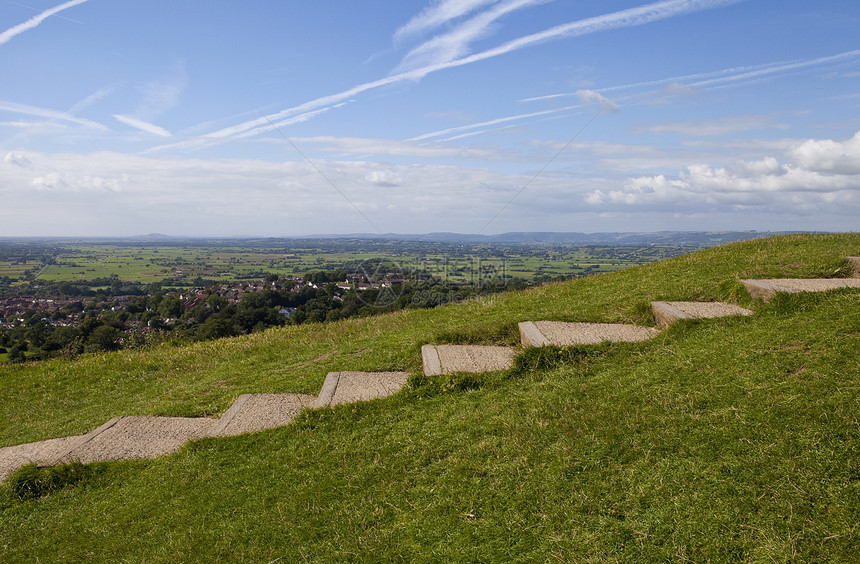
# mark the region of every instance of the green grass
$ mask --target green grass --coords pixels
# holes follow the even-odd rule
[[[736,280],[749,277],[845,275],[844,255],[860,254],[860,235],[786,237],[731,245],[630,270],[442,308],[320,326],[287,328],[218,343],[3,368],[0,378],[1,438],[5,445],[89,430],[115,415],[137,413],[199,414],[221,412],[240,392],[317,391],[327,370],[405,369],[414,373],[408,390],[388,399],[304,413],[289,427],[232,438],[196,441],[174,455],[150,461],[106,463],[35,500],[18,500],[8,484],[0,487],[0,561],[268,562],[337,561],[747,561],[854,561],[860,540],[860,356],[860,291],[781,297],[769,305],[751,304]],[[508,342],[515,322],[530,319],[649,322],[650,299],[731,299],[758,310],[754,317],[684,322],[646,343],[528,352],[512,371],[431,379],[419,376],[419,346],[426,342]]]

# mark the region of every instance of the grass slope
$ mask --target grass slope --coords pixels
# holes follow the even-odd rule
[[[644,344],[603,346],[526,355],[518,370],[479,376],[412,379],[412,389],[385,400],[304,413],[292,426],[234,438],[196,441],[175,455],[156,460],[91,465],[84,479],[38,500],[13,499],[7,483],[0,494],[0,561],[305,561],[370,560],[447,561],[737,561],[792,560],[851,561],[860,542],[860,357],[860,291],[838,291],[823,295],[782,296],[750,317],[683,323]],[[219,413],[241,392],[317,390],[328,369],[419,369],[419,345],[436,341],[511,341],[516,321],[539,319],[648,322],[651,299],[731,299],[750,304],[736,280],[747,277],[844,275],[844,255],[860,254],[859,235],[785,237],[735,244],[631,270],[443,308],[319,326],[289,328],[222,342],[4,369],[0,382],[3,445],[89,430],[114,415],[137,413],[193,414]]]

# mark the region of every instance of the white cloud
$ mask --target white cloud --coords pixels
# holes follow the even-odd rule
[[[531,174],[505,174],[480,168],[316,160],[313,167],[302,161],[275,162],[244,159],[155,158],[106,152],[87,154],[49,154],[15,151],[0,164],[0,216],[6,235],[132,235],[156,231],[180,235],[285,235],[307,233],[340,233],[372,230],[365,219],[351,206],[350,201],[383,232],[478,231],[531,180]],[[787,156],[742,161],[728,167],[694,165],[675,175],[638,176],[627,181],[581,175],[580,168],[538,176],[492,225],[495,231],[534,230],[603,230],[608,213],[616,224],[638,230],[661,230],[670,220],[674,229],[720,228],[727,226],[766,228],[856,229],[856,218],[860,213],[860,175],[815,172],[812,167],[831,167],[829,152],[803,167]],[[593,144],[592,153],[623,154],[623,147]],[[755,214],[750,220],[739,220],[739,209]],[[573,154],[591,144],[578,144],[569,148]],[[639,151],[649,159],[652,152],[644,145]],[[314,166],[338,187],[334,190]],[[35,221],[31,209],[40,210]]]
[[[829,173],[841,175],[860,175],[860,131],[851,138],[845,141],[823,140],[808,140],[792,151],[791,155],[799,166],[807,170],[819,173]]]
[[[28,169],[32,168],[33,164],[22,152],[18,151],[14,151],[6,154],[4,158],[4,163],[9,164]]]
[[[673,179],[663,175],[631,178],[622,188],[593,190],[585,198],[586,203],[597,207],[616,206],[677,206],[699,208],[706,206],[749,208],[758,207],[776,211],[799,212],[807,210],[827,211],[833,213],[860,213],[860,132],[847,141],[822,140],[807,140],[785,154],[783,162],[772,156],[756,161],[740,161],[731,166],[718,167],[702,164],[690,165]]]
[[[151,134],[163,137],[171,137],[172,135],[169,131],[159,126],[152,124],[131,116],[117,114],[113,114],[113,117],[122,123]]]
[[[300,161],[272,162],[258,160],[155,158],[103,152],[90,154],[26,154],[37,166],[32,169],[0,165],[0,197],[4,203],[0,215],[6,235],[131,235],[156,231],[178,234],[213,235],[284,235],[302,233],[369,231],[367,221],[351,206],[350,201],[382,231],[429,232],[441,227],[471,233],[481,228],[529,179],[522,175],[498,173],[479,168],[358,162],[315,161],[314,165],[338,187],[336,191],[312,166]],[[546,212],[559,213],[558,194],[571,194],[570,179],[539,178],[529,186],[529,197],[519,199],[506,211],[518,219],[535,218]],[[25,210],[39,209],[38,220]]]
[[[7,43],[14,37],[39,25],[46,19],[57,13],[67,9],[84,3],[89,0],[71,0],[53,8],[44,11],[24,22],[20,24],[8,29],[0,34],[0,45]]]
[[[618,105],[594,90],[579,90],[575,93],[582,103],[585,104],[597,107],[601,112],[614,113],[619,111]]]
[[[365,180],[370,183],[378,186],[389,187],[395,187],[399,185],[400,181],[399,175],[390,170],[375,170],[365,175]]]
[[[61,177],[60,173],[49,173],[43,176],[34,177],[31,181],[31,185],[35,187],[38,190],[44,190],[51,191],[60,188],[68,187],[68,185]]]

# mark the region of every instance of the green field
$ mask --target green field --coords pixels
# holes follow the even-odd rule
[[[11,279],[21,279],[29,271],[37,272],[42,267],[42,263],[38,261],[29,261],[23,262],[13,261],[0,261],[0,277],[7,277]]]
[[[420,269],[453,282],[471,282],[481,277],[481,272],[531,281],[539,277],[579,276],[613,271],[688,252],[693,249],[678,246],[613,247],[449,245],[428,243],[388,244],[368,242],[369,250],[360,250],[361,242],[349,242],[348,248],[340,249],[337,242],[329,242],[318,248],[295,248],[282,245],[224,246],[207,244],[171,245],[145,244],[110,244],[59,243],[50,248],[50,265],[31,260],[21,265],[16,257],[0,261],[0,277],[21,278],[28,271],[37,275],[35,280],[56,281],[90,280],[115,276],[123,281],[149,283],[168,279],[190,285],[201,279],[223,282],[252,278],[261,278],[270,273],[286,276],[301,276],[309,272],[363,269],[367,260],[383,260],[387,267],[405,272]]]
[[[0,446],[86,432],[120,414],[211,415],[222,413],[239,394],[253,392],[317,392],[328,370],[405,370],[413,373],[408,389],[388,399],[306,412],[288,427],[233,438],[199,440],[160,460],[91,464],[77,483],[37,500],[19,501],[7,484],[0,487],[0,557],[2,561],[264,562],[343,561],[692,562],[855,561],[860,540],[860,356],[860,291],[780,297],[768,305],[752,302],[738,281],[747,277],[811,277],[848,275],[845,256],[860,254],[860,235],[788,236],[729,245],[622,271],[483,298],[460,304],[326,324],[294,326],[183,347],[170,346],[3,367],[0,377]],[[425,343],[470,342],[514,344],[517,321],[544,319],[653,324],[648,302],[655,300],[727,300],[755,309],[755,316],[680,323],[647,343],[546,350],[544,354],[522,354],[517,369],[478,376],[420,377],[420,346]]]

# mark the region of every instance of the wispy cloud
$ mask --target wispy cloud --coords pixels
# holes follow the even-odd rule
[[[228,138],[291,116],[347,101],[359,94],[405,80],[418,80],[431,73],[466,65],[496,57],[543,42],[626,27],[638,26],[661,20],[701,11],[735,4],[746,0],[665,0],[655,3],[564,24],[510,41],[491,49],[449,61],[429,65],[358,85],[338,93],[318,98],[294,107],[267,116],[228,127],[209,134],[209,138]]]
[[[860,57],[860,50],[854,50],[831,56],[814,59],[779,63],[769,66],[761,68],[754,68],[748,71],[737,73],[731,76],[710,78],[692,83],[691,87],[699,87],[712,86],[729,82],[757,79],[770,75],[789,72],[806,68],[832,63],[840,62]]]
[[[141,84],[138,88],[142,98],[133,112],[129,114],[112,114],[113,117],[122,123],[154,135],[167,138],[173,136],[168,130],[151,122],[155,119],[177,105],[181,95],[187,86],[187,76],[184,64],[175,64],[165,75]]]
[[[177,105],[181,96],[188,84],[187,74],[183,63],[177,63],[165,75],[145,83],[140,87],[143,97],[138,108],[133,113],[145,119],[152,119]]]
[[[171,133],[162,127],[152,124],[131,116],[117,114],[113,114],[114,118],[124,124],[151,134],[163,137],[172,137]]]
[[[98,101],[112,94],[114,90],[113,88],[103,88],[93,93],[76,103],[68,110],[68,114],[74,115]]]
[[[341,103],[301,114],[284,119],[280,119],[276,122],[263,117],[253,122],[261,124],[256,127],[242,131],[237,131],[230,135],[225,135],[223,130],[182,141],[155,146],[143,151],[144,155],[154,154],[173,149],[198,149],[213,146],[229,140],[241,140],[251,138],[261,133],[272,131],[280,131],[280,128],[307,121],[330,110],[342,107],[345,103]]]
[[[493,4],[498,0],[439,0],[424,10],[396,31],[394,35],[394,43],[399,43],[411,37],[426,33],[440,26],[462,17],[481,7]]]
[[[44,11],[24,22],[8,29],[0,34],[0,45],[5,44],[18,35],[34,28],[41,24],[44,20],[64,10],[87,2],[89,0],[71,0],[58,6]]]
[[[766,129],[788,129],[789,125],[776,121],[776,117],[772,115],[741,115],[716,119],[696,120],[663,123],[651,126],[633,129],[633,133],[654,133],[659,134],[672,133],[696,137],[705,136],[714,136]]]
[[[469,52],[471,43],[490,34],[494,27],[494,23],[503,16],[518,10],[538,4],[545,4],[548,0],[507,0],[495,4],[489,9],[458,25],[448,32],[437,36],[412,49],[404,58],[393,73],[407,72],[414,69],[443,64],[464,56]]]
[[[606,93],[650,88],[671,87],[678,92],[690,93],[698,89],[713,87],[750,80],[757,80],[763,78],[826,65],[846,62],[860,57],[860,50],[853,50],[830,56],[810,59],[790,61],[782,61],[760,65],[736,67],[714,71],[677,76],[663,79],[625,84],[595,89],[596,92]],[[577,96],[577,92],[564,92],[523,99],[519,102],[527,102],[542,101]]]
[[[0,101],[0,111],[6,111],[21,114],[41,117],[73,123],[101,130],[108,130],[105,126],[89,120],[77,117],[68,113],[21,104],[13,102]]]
[[[411,78],[415,79],[436,71],[465,65],[503,55],[527,47],[557,39],[585,35],[615,29],[639,26],[674,17],[735,4],[747,0],[664,0],[659,2],[580,20],[557,26],[507,42],[494,48],[449,62],[430,66],[407,73]]]
[[[0,126],[5,127],[11,127],[23,129],[40,129],[48,127],[55,128],[66,128],[67,125],[54,122],[27,121],[19,120],[15,121],[0,122]]]
[[[267,125],[262,126],[235,136],[239,139],[255,136],[260,133],[276,130],[293,124],[302,123],[329,111],[343,107],[346,103],[340,103],[327,107],[297,115],[290,118],[284,119],[277,122],[267,122]]]
[[[424,146],[408,141],[381,139],[326,137],[312,137],[310,138],[298,138],[293,141],[301,145],[318,145],[320,150],[364,155],[427,158],[456,158],[476,160],[498,160],[506,157],[498,151],[475,148]]]
[[[421,141],[437,137],[466,132],[474,129],[485,128],[494,126],[532,118],[541,117],[575,109],[581,106],[567,106],[565,107],[509,116],[462,126],[453,127],[427,133],[409,139],[409,141]]]

